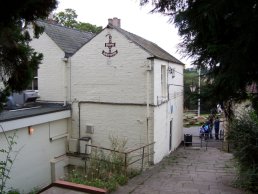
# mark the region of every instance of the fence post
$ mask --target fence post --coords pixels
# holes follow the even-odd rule
[[[142,156],[142,162],[141,167],[141,171],[143,171],[143,167],[144,159],[145,147],[143,147]]]

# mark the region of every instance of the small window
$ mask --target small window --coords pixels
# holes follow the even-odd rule
[[[163,65],[161,67],[161,93],[162,97],[166,97],[167,95],[167,78],[166,67],[167,66]]]
[[[38,71],[36,71],[38,70],[34,71],[34,75],[33,79],[27,88],[27,90],[38,90]]]

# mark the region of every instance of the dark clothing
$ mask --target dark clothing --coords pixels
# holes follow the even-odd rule
[[[215,138],[218,140],[219,139],[218,135],[219,133],[220,123],[219,119],[216,119],[214,123],[215,134]]]
[[[213,115],[211,115],[209,120],[210,126],[209,125],[210,133],[209,131],[210,135],[211,140],[213,137],[212,137],[213,123]]]

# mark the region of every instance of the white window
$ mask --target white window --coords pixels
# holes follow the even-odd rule
[[[166,67],[165,65],[161,65],[161,94],[164,99],[167,95],[167,76]]]

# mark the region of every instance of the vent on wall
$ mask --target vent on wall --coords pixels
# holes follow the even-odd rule
[[[91,125],[86,125],[86,133],[91,134],[95,133],[94,132],[94,127]]]

